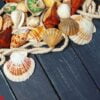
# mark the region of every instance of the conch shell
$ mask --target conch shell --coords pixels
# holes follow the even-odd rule
[[[25,19],[25,15],[22,11],[18,10],[16,10],[12,12],[11,15],[12,20],[14,25],[14,28],[20,28],[24,23]]]
[[[25,2],[27,9],[31,12],[33,16],[39,16],[43,11],[45,7],[45,6],[42,0],[25,0]]]
[[[28,57],[27,58],[27,53],[25,52],[19,51],[21,52],[13,52],[10,57],[10,60],[5,63],[3,69],[3,70],[5,74],[8,79],[14,82],[21,82],[26,80],[30,78],[29,77],[33,74],[35,68],[35,64],[34,60]]]
[[[27,42],[27,38],[29,30],[25,27],[23,27],[18,29],[14,32],[13,33],[13,37],[12,35],[11,41],[10,48],[17,48],[23,45]]]

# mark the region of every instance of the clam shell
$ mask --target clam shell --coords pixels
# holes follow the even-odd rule
[[[55,28],[50,28],[46,30],[45,30],[42,36],[44,42],[46,42],[49,47],[55,47],[62,39],[62,32]]]
[[[3,24],[3,19],[0,15],[0,32],[2,30]]]
[[[36,1],[32,0],[25,0],[25,2],[27,9],[31,12],[33,16],[39,16],[43,11],[45,7],[44,2],[41,0],[34,0]]]
[[[78,33],[79,29],[79,25],[76,21],[71,18],[67,18],[67,19],[62,20],[58,26],[61,31],[67,35],[70,35],[68,36],[73,35],[74,35]]]
[[[14,28],[18,28],[22,26],[24,23],[25,19],[25,15],[22,11],[18,10],[16,10],[12,12],[11,15],[12,20],[14,25]]]
[[[26,28],[21,28],[19,29],[14,32],[13,33],[13,37],[12,35],[11,41],[10,48],[17,48],[23,45],[27,42],[27,38],[29,30]]]
[[[21,82],[26,80],[29,79],[29,78],[32,74],[34,71],[35,67],[35,63],[33,59],[27,57],[25,56],[27,55],[22,52],[14,52],[11,56],[10,60],[5,63],[3,69],[4,72],[7,78],[12,81],[17,82]]]
[[[75,43],[79,45],[83,45],[87,44],[92,40],[92,36],[94,35],[90,34],[80,31],[80,33],[79,31],[77,35],[70,36],[69,38]]]
[[[38,41],[41,41],[42,39],[42,34],[45,30],[44,26],[39,26],[35,28],[28,33],[28,37],[27,40],[34,40],[34,39]]]
[[[24,12],[28,12],[28,10],[26,6],[24,1],[20,2],[17,4],[17,9],[20,10]]]
[[[30,26],[35,27],[39,25],[40,23],[40,18],[38,17],[31,16],[27,18],[26,22],[27,26]]]

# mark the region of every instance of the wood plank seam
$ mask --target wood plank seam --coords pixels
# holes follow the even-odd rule
[[[73,50],[77,56],[80,60],[80,61],[87,72],[91,79],[95,85],[96,87],[99,91],[100,93],[100,89],[95,80],[92,76],[88,70],[86,66],[79,55],[75,50],[73,46],[71,45]]]
[[[60,100],[61,100],[61,98],[59,94],[55,88],[55,87],[51,81],[51,80],[48,75],[41,63],[36,55],[35,56],[36,60],[37,60],[41,67],[44,72],[44,73],[46,76],[52,87],[54,91],[59,99]]]

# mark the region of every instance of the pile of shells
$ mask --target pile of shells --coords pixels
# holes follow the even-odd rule
[[[92,23],[93,16],[85,16],[85,13],[79,14],[76,13],[79,8],[88,1],[92,1],[87,4],[88,5],[89,4],[87,11],[92,14],[93,14],[95,10],[91,10],[91,6],[95,8],[94,6],[94,2],[91,0],[5,0],[5,4],[2,9],[1,7],[0,14],[0,48],[8,48],[10,49],[15,48],[19,48],[24,45],[31,41],[35,41],[39,43],[39,42],[43,41],[47,46],[51,48],[55,48],[63,39],[63,35],[68,39],[72,40],[76,44],[80,45],[89,44],[92,39],[93,35],[96,31],[95,25]],[[33,69],[31,65],[33,61],[26,57],[25,56],[25,55],[21,57],[20,55],[15,53],[16,54],[12,54],[11,59],[5,64],[4,69],[5,72],[7,76],[10,80],[17,81],[21,81],[25,80],[31,75],[33,71]],[[14,56],[17,56],[21,59],[17,61],[15,60],[18,58],[14,58]],[[28,71],[31,67],[32,71],[32,72],[28,72]],[[83,8],[84,12],[85,10],[85,5]],[[28,76],[27,73],[31,73]],[[78,11],[78,12],[82,13],[79,11]],[[69,40],[65,41],[68,42],[68,41]],[[22,78],[25,77],[27,78]]]

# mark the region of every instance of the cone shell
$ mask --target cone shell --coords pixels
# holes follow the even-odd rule
[[[44,26],[39,26],[35,28],[29,32],[27,40],[34,40],[34,39],[38,41],[41,41],[42,39],[42,34],[45,30]]]
[[[26,29],[25,31],[25,28],[21,28],[23,29],[20,29],[14,32],[12,37],[11,40],[10,48],[17,48],[25,44],[27,41],[28,32],[30,32]]]
[[[15,51],[11,56],[10,60],[5,63],[3,69],[6,76],[9,80],[16,82],[21,82],[26,80],[31,76],[34,71],[35,67],[35,63],[34,60],[25,56],[27,54],[23,55],[25,54],[22,52],[21,53],[19,52],[16,53]]]
[[[12,12],[11,15],[12,20],[14,25],[14,28],[20,28],[24,23],[25,19],[25,15],[22,11],[16,10]]]
[[[61,31],[67,35],[70,35],[68,36],[73,35],[74,35],[78,33],[79,29],[79,25],[76,21],[71,18],[67,18],[67,19],[62,20],[59,25],[60,26],[58,26]]]
[[[2,30],[3,24],[3,19],[0,15],[0,32]]]
[[[46,30],[45,30],[42,36],[44,42],[46,42],[49,47],[55,47],[62,39],[62,32],[55,28],[50,28]]]

